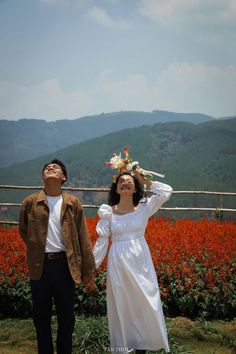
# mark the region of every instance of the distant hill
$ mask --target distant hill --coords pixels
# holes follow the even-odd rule
[[[35,185],[41,185],[41,169],[45,162],[56,157],[64,161],[68,168],[69,176],[67,186],[96,187],[109,186],[111,182],[111,177],[115,172],[105,166],[104,162],[109,160],[113,152],[119,153],[125,145],[130,147],[130,152],[134,159],[139,161],[143,168],[150,169],[167,175],[163,181],[172,185],[175,190],[199,190],[222,191],[236,191],[236,119],[213,121],[196,125],[191,123],[181,122],[159,123],[152,126],[145,126],[127,129],[67,147],[52,154],[44,156],[9,167],[0,168],[0,184]],[[174,196],[167,205],[182,206],[212,206],[212,201],[215,201],[215,206],[219,205],[219,198],[197,196],[192,198]],[[18,200],[31,192],[18,193],[14,191],[8,191],[0,194],[0,200],[7,202]],[[235,206],[235,199],[225,197],[226,206],[231,207]],[[91,201],[91,195],[86,192],[82,197],[83,202]],[[98,203],[102,201],[100,195],[95,195]]]
[[[61,120],[53,122],[48,122],[44,120],[28,119],[22,119],[15,121],[0,120],[0,130],[1,134],[0,145],[0,166],[8,166],[23,161],[29,160],[63,148],[70,145],[105,135],[106,134],[128,128],[137,127],[144,125],[151,125],[162,122],[181,121],[198,124],[207,121],[216,120],[208,115],[194,113],[190,114],[182,113],[176,113],[156,110],[150,113],[146,112],[118,112],[93,116],[72,120]]]

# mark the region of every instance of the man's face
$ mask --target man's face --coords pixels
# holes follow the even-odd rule
[[[66,180],[66,178],[61,168],[58,164],[48,164],[44,170],[43,173],[43,181],[45,182],[51,179],[57,180],[61,182],[61,183]]]

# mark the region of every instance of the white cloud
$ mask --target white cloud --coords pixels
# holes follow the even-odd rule
[[[236,4],[235,0],[164,0],[139,0],[138,6],[138,10],[141,15],[150,18],[164,26],[171,27],[177,25],[184,26],[186,25],[200,28],[203,26],[208,28],[211,27],[220,27],[224,26],[227,28],[235,27],[236,22]]]
[[[93,0],[40,0],[40,2],[44,5],[53,7],[76,6],[80,7],[81,8],[86,9],[88,15],[90,19],[101,26],[105,27],[106,28],[125,29],[130,28],[131,24],[126,20],[122,18],[115,19],[110,16],[107,12],[106,9],[98,6],[92,5],[96,2]],[[118,1],[116,0],[108,0],[106,1],[112,5],[113,5]]]
[[[97,81],[97,88],[93,95],[105,108],[100,107],[100,111],[137,110],[150,111],[154,109],[160,109],[179,112],[199,112],[211,115],[216,117],[236,114],[236,103],[235,99],[236,83],[236,66],[230,66],[223,68],[208,66],[202,63],[196,63],[192,64],[184,63],[174,63],[161,73],[158,80],[155,85],[151,85],[145,77],[141,75],[129,75],[125,80],[113,80],[111,70],[104,73]]]
[[[208,66],[202,63],[196,63],[192,64],[184,63],[174,63],[169,66],[161,75],[158,82],[159,102],[163,109],[168,109],[180,112],[200,112],[209,114],[214,116],[235,115],[236,111],[235,91],[236,89],[236,66],[229,66],[225,68],[222,68],[214,66]]]
[[[149,111],[151,107],[155,106],[154,101],[155,99],[153,93],[149,87],[148,81],[144,76],[136,74],[130,75],[126,78],[122,80],[114,80],[112,77],[112,70],[107,70],[100,75],[93,90],[94,97],[97,97],[97,100],[101,106],[100,111],[105,111],[107,112],[125,110],[138,110]]]
[[[151,111],[155,109],[160,109],[178,112],[199,112],[211,115],[216,117],[223,116],[236,115],[235,93],[236,89],[236,66],[230,66],[223,68],[212,66],[208,66],[202,63],[173,63],[163,71],[155,85],[151,85],[143,75],[131,74],[122,80],[114,80],[112,69],[106,69],[97,79],[87,92],[81,88],[67,93],[56,79],[46,81],[36,86],[22,87],[12,83],[0,82],[0,119],[17,119],[21,117],[36,118],[41,118],[52,120],[66,118],[73,118],[105,112],[113,112],[123,110]]]
[[[102,26],[107,28],[126,29],[130,27],[130,24],[125,20],[121,18],[117,19],[114,19],[109,16],[106,10],[100,7],[94,6],[88,10],[88,14],[90,18],[98,24]]]
[[[0,83],[0,104],[1,108],[0,115],[0,119],[14,119],[22,117],[29,118],[43,118],[49,120],[67,118],[74,118],[84,114],[88,111],[92,104],[88,95],[80,90],[79,89],[68,93],[68,92],[63,91],[59,83],[56,79],[52,79],[41,83],[41,84],[33,86],[19,86],[14,83],[4,82]]]

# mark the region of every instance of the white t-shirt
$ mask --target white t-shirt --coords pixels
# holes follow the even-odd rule
[[[63,242],[63,238],[62,236],[60,219],[62,202],[62,195],[54,197],[50,196],[46,196],[48,204],[49,210],[49,219],[48,226],[46,243],[45,252],[56,252],[65,251],[65,247]]]

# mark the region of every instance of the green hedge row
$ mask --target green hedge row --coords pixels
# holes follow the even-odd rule
[[[194,296],[187,291],[180,290],[176,280],[172,279],[172,281],[169,285],[170,295],[164,300],[163,305],[165,314],[170,317],[175,316],[186,316],[192,318],[204,318],[211,319],[215,318],[226,319],[230,319],[236,317],[236,292],[232,290],[230,297],[231,301],[222,301],[221,293],[220,289],[216,289],[215,297],[212,293],[205,292]],[[16,280],[13,284],[6,281],[0,286],[0,318],[27,318],[31,316],[32,307],[30,287],[29,282],[22,282]],[[98,290],[96,293],[90,295],[83,293],[83,286],[76,286],[75,307],[76,314],[80,315],[82,314],[87,316],[92,315],[97,315],[101,316],[106,314],[106,272],[101,272],[96,279]]]

